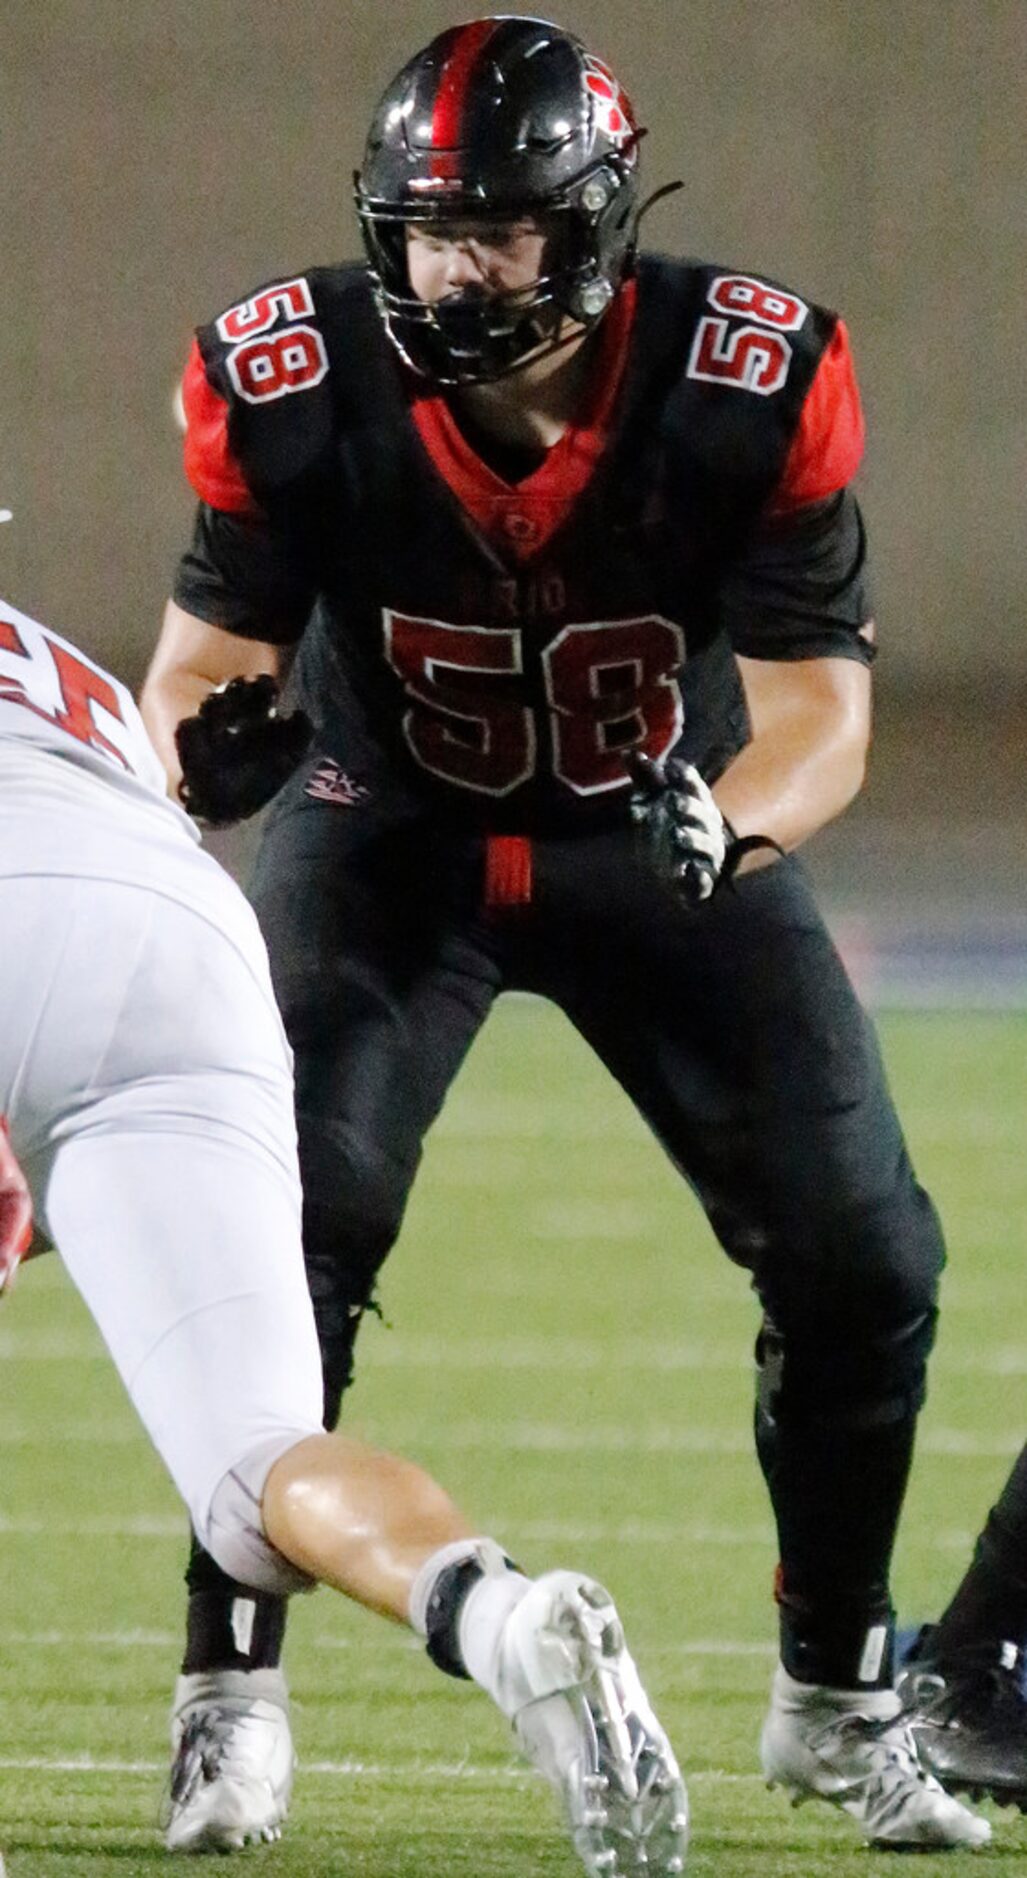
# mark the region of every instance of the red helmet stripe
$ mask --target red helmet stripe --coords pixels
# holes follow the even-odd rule
[[[495,34],[502,22],[494,19],[483,19],[471,23],[457,30],[455,39],[442,70],[432,118],[431,145],[433,150],[443,152],[459,147],[462,115],[471,77],[483,47]]]

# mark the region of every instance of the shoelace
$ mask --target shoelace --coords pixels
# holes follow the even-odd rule
[[[221,1769],[227,1749],[230,1731],[239,1718],[234,1710],[216,1705],[210,1705],[188,1718],[184,1726],[161,1807],[161,1824],[166,1827],[172,1809],[189,1803],[202,1782],[209,1783],[216,1779]]]
[[[929,1786],[935,1785],[933,1778],[920,1763],[914,1739],[906,1723],[899,1717],[874,1718],[856,1713],[832,1719],[819,1733],[811,1737],[810,1745],[815,1751],[822,1748],[827,1752],[835,1742],[844,1750],[847,1736],[854,1736],[871,1748],[873,1758],[868,1766],[866,1778],[870,1779],[893,1770],[902,1774],[910,1781]],[[852,1784],[860,1786],[862,1780],[858,1776]]]
[[[819,1733],[812,1737],[810,1744],[815,1750],[822,1744],[826,1747],[832,1739],[844,1741],[845,1736],[852,1735],[882,1750],[889,1762],[903,1766],[910,1776],[926,1781],[931,1778],[920,1765],[915,1744],[908,1726],[900,1714],[875,1719],[857,1711],[832,1718]]]
[[[915,1742],[906,1724],[898,1717],[875,1719],[857,1713],[832,1720],[809,1744],[815,1749],[821,1746],[826,1750],[834,1743],[844,1750],[847,1736],[854,1736],[869,1746],[871,1752],[866,1770],[852,1777],[849,1784],[853,1797],[859,1795],[865,1803],[867,1823],[880,1828],[901,1814],[910,1797],[911,1790],[934,1791],[938,1784],[920,1763]]]

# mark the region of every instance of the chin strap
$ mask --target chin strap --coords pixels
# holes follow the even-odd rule
[[[683,180],[675,180],[661,186],[649,195],[639,208],[636,220],[636,230],[643,217],[660,201],[669,196],[682,190],[685,186]]]

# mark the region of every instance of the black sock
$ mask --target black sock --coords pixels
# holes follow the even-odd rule
[[[780,1658],[786,1671],[799,1682],[840,1689],[882,1690],[892,1687],[894,1676],[894,1614],[885,1594],[870,1608],[862,1601],[850,1603],[833,1595],[809,1603],[802,1597],[791,1596],[779,1583],[776,1592],[779,1609]]]
[[[228,1577],[193,1534],[185,1578],[189,1593],[185,1652],[182,1664],[183,1675],[226,1669],[242,1671],[277,1667],[280,1660],[287,1613],[287,1598],[253,1591]]]
[[[796,1429],[775,1423],[762,1411],[757,1416],[757,1447],[774,1506],[782,1564],[777,1584],[782,1662],[796,1680],[839,1688],[888,1688],[893,1674],[893,1619],[888,1586],[891,1549],[912,1451],[913,1418],[867,1428],[811,1425]]]
[[[286,1621],[287,1599],[269,1594],[259,1593],[240,1586],[227,1584],[224,1589],[192,1591],[188,1604],[186,1644],[182,1667],[183,1675],[226,1669],[244,1671],[277,1667],[280,1661]]]

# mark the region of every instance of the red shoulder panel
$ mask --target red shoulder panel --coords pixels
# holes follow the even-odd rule
[[[187,426],[184,444],[184,464],[188,480],[201,499],[216,509],[236,513],[254,512],[258,507],[229,441],[227,401],[210,385],[198,343],[194,340],[182,380],[182,397]]]
[[[769,508],[770,514],[783,514],[824,499],[846,486],[853,478],[863,455],[865,428],[848,335],[844,322],[840,319],[824,353],[803,406],[801,417],[778,485]]]

